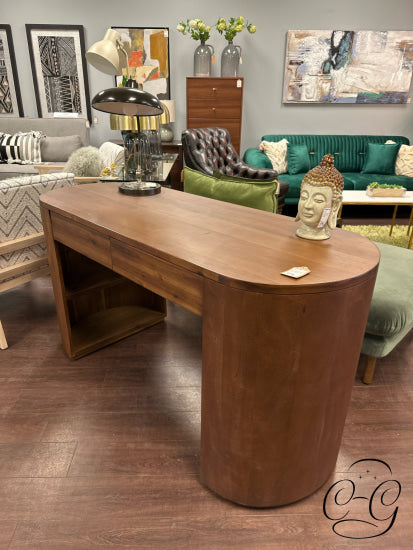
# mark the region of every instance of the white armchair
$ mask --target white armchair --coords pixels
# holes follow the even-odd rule
[[[49,271],[39,204],[39,196],[48,191],[61,187],[74,185],[74,175],[69,173],[53,173],[41,175],[34,175],[0,180],[0,293],[19,285],[30,281],[37,277],[47,275]],[[7,349],[7,342],[0,319],[0,349]]]

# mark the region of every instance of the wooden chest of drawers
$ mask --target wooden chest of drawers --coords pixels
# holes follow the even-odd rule
[[[187,77],[186,81],[187,113],[187,128],[196,128],[214,126],[220,126],[228,129],[231,136],[231,141],[238,153],[240,152],[242,113],[243,91],[243,78],[209,77]]]

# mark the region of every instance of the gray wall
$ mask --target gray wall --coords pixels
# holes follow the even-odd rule
[[[308,2],[297,0],[228,0],[224,2],[217,0],[200,1],[168,0],[117,2],[110,0],[42,0],[38,2],[19,0],[12,2],[0,2],[0,22],[11,24],[16,54],[25,116],[36,117],[37,113],[25,29],[25,23],[82,24],[85,29],[86,48],[102,37],[109,26],[167,26],[170,31],[171,98],[176,100],[177,122],[173,125],[177,139],[185,125],[185,77],[193,74],[193,53],[197,43],[188,36],[183,36],[175,30],[178,21],[197,17],[212,25],[220,17],[242,16],[257,26],[257,33],[253,36],[244,31],[233,41],[243,47],[243,62],[240,73],[245,79],[242,142],[242,149],[257,145],[262,135],[268,133],[394,134],[407,136],[413,142],[413,105],[283,105],[282,94],[286,33],[290,29],[412,30],[413,24],[413,0],[347,0],[341,3],[328,0],[315,0]],[[94,111],[98,121],[91,129],[91,143],[98,146],[107,139],[120,138],[119,133],[109,129],[108,115]],[[113,85],[113,79],[88,65],[90,92],[92,96],[99,91]],[[213,77],[220,74],[220,55],[226,39],[215,33],[209,42],[216,48],[217,61],[213,68]]]

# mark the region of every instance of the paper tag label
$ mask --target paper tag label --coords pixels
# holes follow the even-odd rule
[[[76,112],[77,113],[71,112],[54,112],[53,114],[54,118],[78,118],[79,116],[80,115]]]
[[[306,266],[303,266],[299,267],[294,267],[286,271],[280,273],[283,275],[298,279],[310,273],[312,271]]]
[[[321,218],[319,223],[317,226],[317,228],[323,228],[327,222],[328,219],[331,211],[331,205],[327,205],[329,206],[325,207]]]
[[[242,81],[239,79],[238,79],[236,84],[237,88],[241,88],[242,86]]]
[[[164,30],[164,37],[166,37],[167,39],[168,35],[168,30]]]

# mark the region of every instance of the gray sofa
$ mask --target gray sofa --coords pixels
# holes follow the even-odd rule
[[[80,147],[86,146],[90,144],[90,136],[89,123],[87,119],[66,118],[25,118],[0,118],[0,134],[4,133],[12,135],[20,132],[41,131],[46,137],[41,142],[41,157],[42,163],[47,163],[57,165],[63,165],[68,159],[71,153]],[[14,164],[0,163],[0,179],[6,179],[23,175],[29,175],[38,173],[33,164]]]

